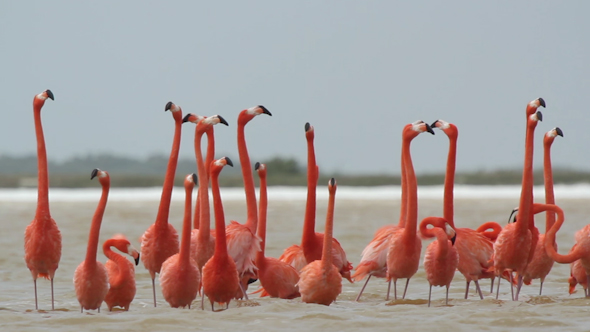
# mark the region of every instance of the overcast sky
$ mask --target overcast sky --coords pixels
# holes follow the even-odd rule
[[[542,166],[542,135],[558,125],[566,136],[555,141],[552,152],[554,165],[590,171],[590,132],[588,128],[590,73],[589,1],[268,1],[0,1],[1,90],[0,153],[19,156],[36,153],[32,105],[34,95],[51,88],[56,100],[46,102],[42,115],[49,160],[62,161],[70,157],[107,152],[141,158],[156,154],[169,155],[174,127],[172,116],[163,107],[171,100],[187,113],[223,115],[230,126],[216,128],[217,156],[228,155],[237,161],[236,118],[241,110],[261,103],[273,113],[272,117],[261,115],[246,125],[246,137],[252,163],[276,156],[294,157],[304,163],[306,156],[304,125],[308,121],[315,127],[317,160],[324,175],[337,172],[399,174],[402,126],[419,119],[431,123],[439,118],[457,124],[459,131],[457,171],[523,167],[526,103],[541,96],[548,103],[535,135],[535,168]],[[449,139],[438,129],[435,136],[419,135],[412,143],[413,162],[417,173],[444,171]],[[183,125],[181,158],[194,158],[194,124]]]

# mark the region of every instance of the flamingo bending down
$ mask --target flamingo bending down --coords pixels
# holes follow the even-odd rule
[[[427,279],[430,285],[429,290],[429,296],[428,305],[430,308],[432,286],[446,286],[446,298],[445,305],[448,305],[448,291],[452,280],[459,263],[460,257],[458,252],[455,247],[456,239],[457,236],[455,230],[442,218],[438,218],[440,224],[429,230],[426,234],[435,236],[437,240],[430,243],[426,249],[425,255],[423,263]]]
[[[192,302],[196,297],[201,284],[201,275],[196,263],[190,256],[191,215],[192,193],[197,178],[196,174],[190,174],[184,179],[185,195],[185,204],[181,244],[179,253],[169,257],[162,265],[160,276],[160,282],[164,298],[173,308],[184,307],[188,306],[189,310]]]
[[[97,309],[100,313],[100,307],[108,291],[108,274],[106,269],[102,263],[97,260],[97,253],[99,238],[100,228],[107,202],[110,186],[110,178],[108,173],[99,169],[94,169],[91,174],[91,180],[97,176],[102,187],[102,191],[100,199],[92,220],[89,237],[87,251],[85,260],[79,264],[75,271],[73,281],[75,288],[76,295],[81,307],[81,313],[84,309],[89,310]]]
[[[238,117],[237,142],[246,199],[247,213],[247,219],[245,223],[241,224],[236,221],[231,221],[226,228],[228,252],[235,262],[240,276],[240,287],[241,293],[236,293],[236,298],[244,298],[248,299],[246,292],[249,279],[257,279],[256,268],[254,262],[257,252],[260,251],[260,239],[256,234],[258,222],[257,208],[253,175],[245,139],[245,125],[256,116],[262,114],[273,115],[264,106],[258,105],[241,111]]]
[[[334,302],[342,290],[342,277],[337,267],[332,264],[332,240],[335,200],[335,194],[337,185],[335,179],[331,178],[328,184],[329,194],[329,200],[325,228],[323,248],[321,259],[313,261],[304,267],[300,273],[300,279],[298,284],[303,302],[321,304],[329,306],[333,302]]]
[[[25,229],[24,241],[25,261],[27,266],[31,273],[34,282],[35,304],[35,309],[38,310],[37,289],[37,278],[42,277],[50,280],[51,286],[52,310],[54,310],[54,301],[53,280],[60,261],[62,244],[61,243],[62,238],[60,232],[56,223],[50,214],[48,192],[49,188],[47,159],[45,143],[41,120],[41,110],[45,102],[48,98],[54,101],[54,95],[50,90],[47,90],[35,96],[33,101],[34,119],[37,144],[38,178],[38,195],[35,216],[31,223]]]
[[[323,251],[324,233],[315,232],[316,196],[316,190],[319,174],[318,167],[316,163],[314,145],[314,127],[307,123],[305,125],[305,131],[307,143],[307,196],[301,245],[293,245],[285,249],[279,260],[283,261],[291,265],[298,271],[311,262],[321,259]],[[332,236],[332,262],[340,272],[343,277],[352,282],[351,275],[352,265],[348,260],[345,252],[339,242]]]
[[[515,272],[523,272],[528,262],[532,259],[534,250],[538,236],[538,231],[534,225],[534,220],[531,210],[533,202],[533,154],[534,130],[538,122],[542,120],[542,114],[538,109],[539,106],[545,107],[545,102],[541,97],[527,104],[526,115],[527,113],[527,125],[525,143],[525,153],[521,192],[519,204],[519,212],[520,218],[524,222],[516,223],[511,223],[505,226],[494,244],[494,265],[493,269],[499,281],[498,282],[496,293],[496,299],[499,294],[500,278],[505,270],[511,270]],[[518,300],[519,287],[517,287],[516,297],[513,299]],[[520,280],[523,275],[519,275]],[[512,278],[512,272],[509,277]]]
[[[294,267],[284,262],[272,257],[265,257],[266,220],[268,200],[267,197],[266,168],[265,164],[255,163],[255,169],[258,173],[260,178],[259,211],[259,220],[257,234],[261,239],[260,248],[262,249],[257,253],[255,262],[258,269],[258,278],[264,290],[262,292],[261,297],[267,295],[284,299],[292,299],[300,296],[299,290],[297,286],[299,279],[299,273]]]
[[[588,289],[588,278],[585,270],[580,260],[577,260],[570,264],[570,277],[568,278],[569,288],[569,294],[573,294],[575,292],[575,288],[578,283],[583,286],[585,297],[589,297],[590,295]],[[571,249],[575,251],[575,246]]]
[[[392,279],[394,283],[394,297],[397,301],[397,279],[402,278],[407,278],[406,286],[404,290],[403,299],[405,296],[410,278],[418,271],[420,256],[422,245],[421,240],[417,234],[417,183],[410,152],[410,144],[413,139],[421,133],[428,132],[434,135],[434,132],[430,126],[422,121],[417,121],[404,126],[402,133],[402,149],[405,153],[405,173],[407,184],[407,197],[406,218],[405,227],[397,230],[390,237],[387,255],[387,268],[386,279],[389,283]]]
[[[214,254],[208,262],[203,266],[202,273],[202,277],[203,293],[201,301],[201,307],[204,311],[204,295],[208,297],[211,304],[212,312],[214,309],[214,302],[221,303],[225,303],[227,309],[232,298],[234,298],[240,287],[239,277],[235,262],[229,255],[226,243],[225,218],[221,199],[218,178],[222,169],[225,165],[234,166],[229,158],[224,157],[213,161],[210,168],[210,176],[215,216],[215,225],[216,237],[215,250]]]
[[[171,102],[167,102],[165,111],[171,110],[175,123],[174,138],[171,152],[168,163],[159,207],[155,223],[150,226],[141,237],[141,259],[145,267],[149,272],[151,277],[154,303],[154,307],[156,306],[155,275],[160,272],[162,264],[167,258],[179,252],[179,242],[177,232],[172,224],[168,223],[169,211],[180,145],[181,133],[181,127],[183,122],[182,109],[178,106]]]
[[[140,253],[135,249],[125,237],[121,235],[116,235],[104,242],[103,247],[103,252],[108,259],[105,265],[108,275],[109,289],[104,300],[108,307],[109,311],[112,311],[113,307],[118,306],[128,311],[131,303],[134,298],[136,293],[135,270],[134,264],[121,255],[113,251],[110,247],[115,247],[120,251],[133,257],[136,266],[139,262]]]
[[[543,282],[551,270],[554,262],[547,254],[545,247],[544,234],[540,234],[537,242],[532,260],[528,264],[522,275],[523,284],[530,285],[533,279],[540,279],[540,284],[539,295],[542,295]],[[550,149],[555,137],[560,136],[564,137],[561,129],[557,127],[547,132],[544,136],[544,171],[545,193],[545,204],[555,204]],[[546,232],[552,227],[555,222],[555,214],[547,210],[546,215]],[[555,242],[552,246],[556,246]]]

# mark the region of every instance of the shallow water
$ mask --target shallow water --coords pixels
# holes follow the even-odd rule
[[[74,291],[72,280],[74,269],[84,259],[90,221],[100,194],[99,190],[50,191],[51,212],[63,235],[63,251],[55,282],[56,311],[51,311],[50,281],[38,279],[39,311],[34,310],[33,281],[24,263],[23,235],[34,214],[36,202],[35,192],[19,190],[1,190],[0,195],[0,216],[3,226],[0,236],[3,254],[0,258],[0,325],[3,331],[36,331],[45,330],[76,331],[90,327],[94,330],[116,329],[151,331],[171,330],[181,327],[206,330],[317,330],[330,331],[369,328],[380,330],[400,329],[405,330],[436,326],[441,331],[511,331],[548,330],[587,331],[589,299],[584,299],[581,286],[572,296],[568,294],[569,265],[556,264],[544,283],[543,296],[538,296],[538,280],[523,288],[519,302],[510,301],[510,291],[505,280],[502,284],[499,300],[489,293],[490,280],[481,281],[485,300],[479,300],[472,286],[468,300],[464,300],[464,277],[457,272],[449,292],[449,306],[444,305],[445,288],[433,287],[432,307],[427,308],[428,286],[423,268],[411,279],[406,300],[385,301],[387,285],[383,279],[372,278],[359,303],[354,301],[363,283],[343,283],[343,292],[332,306],[303,304],[300,299],[286,300],[263,298],[252,295],[249,301],[232,301],[229,310],[217,312],[201,311],[197,299],[191,309],[171,309],[157,287],[158,307],[153,307],[151,280],[142,263],[136,268],[137,293],[129,312],[108,312],[104,304],[101,313],[92,311],[81,313]],[[358,263],[362,251],[379,227],[397,221],[399,212],[399,188],[367,188],[359,189],[340,187],[337,194],[334,232],[354,266]],[[113,188],[102,225],[100,244],[117,232],[125,234],[138,249],[139,237],[156,218],[160,189],[124,190]],[[300,188],[275,188],[269,192],[267,256],[278,257],[287,246],[300,242],[304,207],[304,191]],[[485,221],[493,220],[505,224],[511,209],[518,205],[518,188],[490,188],[474,187],[456,195],[455,212],[457,226],[474,228]],[[564,253],[572,247],[574,232],[587,224],[590,213],[587,187],[565,187],[556,192],[557,203],[566,211],[566,221],[558,235],[559,252]],[[242,191],[222,188],[226,219],[243,222],[246,217]],[[442,191],[436,189],[420,189],[419,218],[442,214]],[[170,212],[170,221],[179,231],[182,218],[182,188],[176,188]],[[316,229],[323,230],[326,206],[325,185],[318,187],[318,200]],[[544,232],[544,215],[538,215],[537,226]],[[249,292],[256,290],[259,283],[250,284]],[[99,261],[106,262],[105,258],[99,250]],[[406,281],[400,280],[400,290]],[[536,197],[544,197],[536,190]]]

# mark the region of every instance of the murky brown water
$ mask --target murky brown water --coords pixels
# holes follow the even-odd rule
[[[256,330],[263,331],[286,330],[332,331],[370,328],[376,330],[411,330],[428,327],[443,331],[519,331],[546,330],[589,331],[588,311],[590,299],[584,299],[582,289],[572,295],[568,295],[569,266],[556,264],[544,284],[543,296],[538,298],[538,280],[523,288],[520,302],[510,301],[509,289],[505,280],[498,301],[489,292],[489,280],[482,281],[485,299],[480,301],[473,288],[467,301],[463,299],[464,278],[457,272],[449,293],[450,305],[444,306],[444,288],[433,288],[433,307],[427,308],[428,286],[423,268],[411,279],[406,301],[388,302],[384,301],[387,285],[383,279],[372,279],[360,302],[353,301],[362,285],[345,282],[337,302],[328,307],[301,303],[300,299],[286,300],[252,297],[250,301],[232,301],[229,310],[220,312],[201,311],[196,301],[191,309],[171,309],[164,300],[158,287],[158,308],[153,308],[150,276],[140,262],[136,270],[137,294],[129,312],[108,312],[104,304],[100,314],[95,311],[80,313],[72,282],[75,267],[84,259],[90,221],[97,202],[74,202],[60,201],[51,203],[52,215],[58,224],[63,236],[63,253],[55,281],[56,311],[51,311],[49,281],[38,280],[39,311],[34,310],[33,282],[24,262],[23,233],[34,214],[35,201],[14,202],[0,201],[0,218],[2,222],[0,268],[0,325],[3,331],[28,331],[51,330],[69,331],[118,329],[122,330],[167,331],[182,328],[210,330]],[[337,194],[335,221],[335,234],[355,267],[363,249],[380,226],[397,221],[399,210],[399,200],[369,200],[339,199]],[[158,202],[153,200],[127,201],[109,201],[102,226],[100,244],[115,233],[125,233],[138,249],[138,238],[155,219]],[[287,246],[300,242],[304,201],[273,200],[270,195],[267,246],[267,256],[278,257]],[[457,199],[456,204],[456,224],[460,227],[476,227],[484,221],[495,220],[504,225],[511,210],[519,201],[514,199]],[[556,198],[566,212],[566,223],[557,236],[561,254],[573,245],[573,233],[589,222],[590,208],[587,199],[562,199]],[[419,199],[419,218],[442,214],[442,201],[438,199]],[[224,201],[227,222],[232,219],[244,222],[245,203],[239,200]],[[177,229],[181,228],[182,208],[180,199],[172,202],[170,220]],[[319,200],[317,229],[323,229],[326,201]],[[544,232],[544,217],[538,217],[537,225]],[[107,260],[99,250],[101,262]],[[258,287],[256,283],[249,288],[253,291]]]

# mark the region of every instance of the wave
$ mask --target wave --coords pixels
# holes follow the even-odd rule
[[[455,185],[454,195],[455,199],[519,199],[521,189],[520,185],[487,186],[461,185]],[[339,186],[336,195],[337,199],[372,200],[400,200],[401,186],[350,187],[344,186]],[[149,188],[111,188],[109,195],[109,201],[160,201],[162,187],[151,187]],[[81,201],[94,202],[99,200],[101,188],[84,188],[76,189],[54,188],[49,191],[50,202],[74,202]],[[306,200],[307,191],[305,187],[276,186],[267,188],[269,200],[285,201],[300,200]],[[37,188],[18,188],[16,189],[0,189],[0,202],[37,202]],[[590,198],[590,184],[576,184],[572,185],[556,185],[554,189],[556,199]],[[418,197],[422,199],[442,199],[443,193],[443,185],[438,186],[422,186],[418,188]],[[222,199],[227,201],[236,200],[245,200],[244,188],[221,188]],[[184,201],[184,188],[175,186],[172,196],[173,201]],[[318,185],[317,198],[323,200],[327,200],[328,196],[327,186]],[[535,197],[544,197],[544,186],[534,186],[534,193]]]

